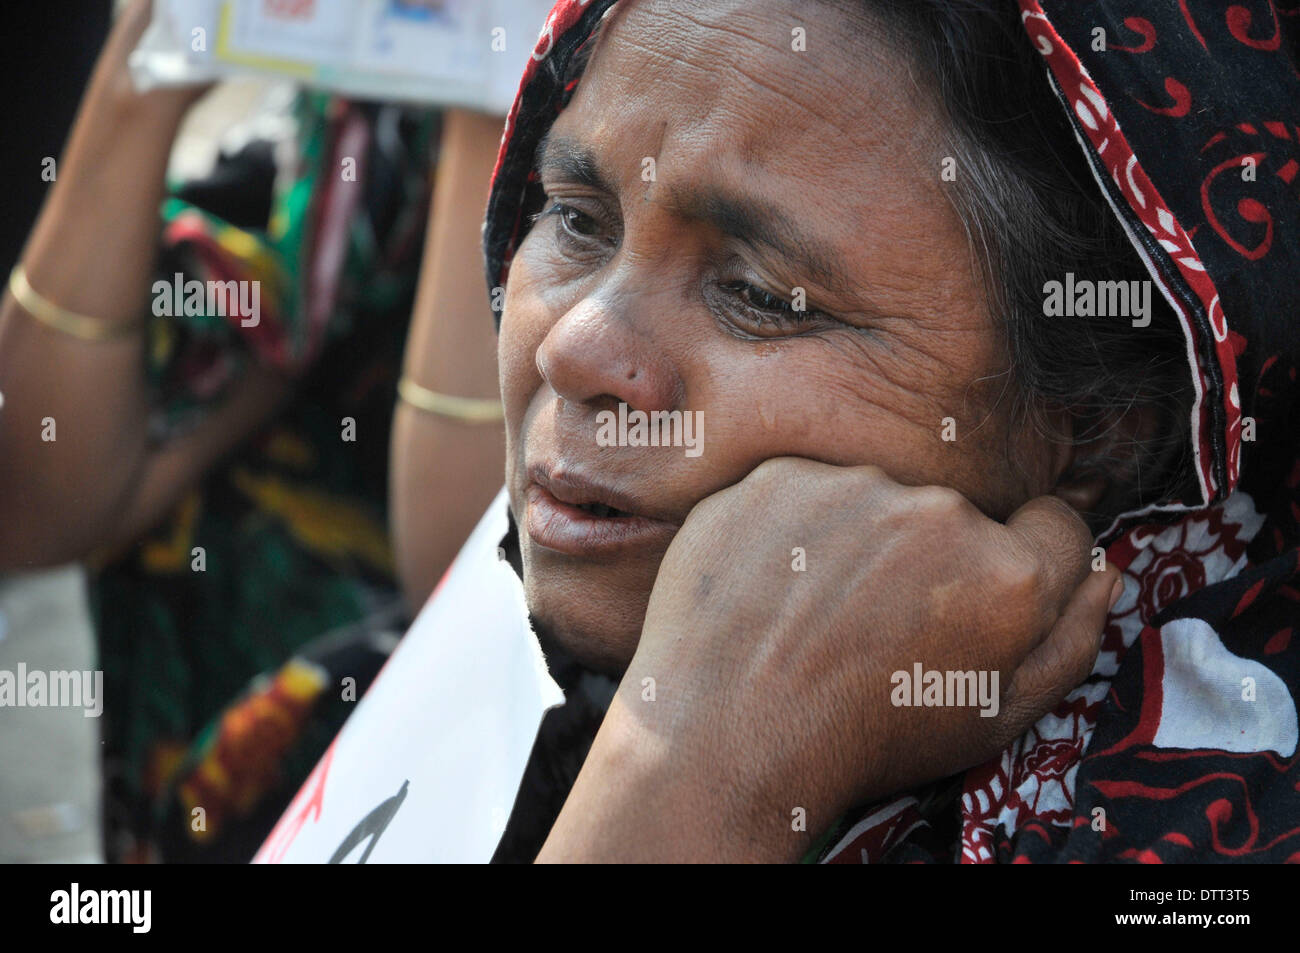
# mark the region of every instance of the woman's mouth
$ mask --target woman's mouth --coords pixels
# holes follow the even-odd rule
[[[603,504],[592,503],[590,504],[577,504],[578,508],[594,516],[602,518],[630,516],[622,511]]]
[[[554,491],[532,481],[526,489],[525,527],[532,540],[541,547],[575,557],[606,558],[657,545],[665,549],[678,528],[675,524],[634,513],[594,498],[601,493],[575,484],[557,485]]]

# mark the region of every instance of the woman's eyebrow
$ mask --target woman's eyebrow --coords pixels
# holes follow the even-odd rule
[[[840,264],[840,256],[832,250],[801,234],[795,223],[786,213],[764,202],[730,194],[717,188],[672,190],[674,213],[685,219],[703,222],[723,233],[753,247],[764,246],[774,251],[797,270],[816,279],[821,286],[832,292],[852,292],[853,288]]]
[[[713,188],[674,189],[670,187],[673,213],[684,219],[701,222],[756,249],[762,246],[774,251],[799,272],[807,274],[828,291],[851,293],[855,288],[840,265],[840,256],[824,246],[802,235],[792,219],[784,212],[766,203]],[[552,175],[614,195],[618,192],[603,172],[594,153],[572,138],[547,134],[541,141],[536,152],[535,167],[541,175]]]
[[[534,167],[541,175],[549,174],[562,176],[564,179],[612,194],[615,191],[602,173],[594,154],[571,138],[560,136],[553,137],[549,132],[540,142],[536,151]]]

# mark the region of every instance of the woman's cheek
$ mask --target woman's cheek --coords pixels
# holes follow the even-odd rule
[[[836,456],[825,461],[842,465],[878,465],[897,481],[910,485],[936,485],[954,488],[986,510],[1003,508],[1009,499],[1020,496],[1021,481],[1008,471],[1009,418],[1013,402],[1007,398],[1004,375],[999,375],[984,340],[972,335],[957,347],[933,347],[927,355],[903,341],[878,342],[874,349],[870,338],[854,338],[855,347],[835,349],[835,356],[852,359],[823,365],[823,370],[806,375],[820,384],[813,391],[821,406],[834,408],[827,426],[809,426],[810,439]]]
[[[542,382],[536,366],[536,353],[555,319],[550,316],[538,291],[537,270],[523,254],[523,248],[512,266],[506,289],[498,349],[501,385],[508,420],[518,423],[529,401]]]

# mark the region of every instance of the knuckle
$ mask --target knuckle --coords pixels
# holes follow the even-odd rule
[[[1003,601],[1011,607],[1036,607],[1041,595],[1041,578],[1035,561],[1009,549],[1004,549],[992,562],[988,571],[990,585],[998,600]]]
[[[1068,504],[1063,501],[1059,501],[1062,515],[1062,527],[1072,544],[1071,548],[1074,553],[1085,553],[1091,549],[1093,537],[1091,530],[1081,516]]]
[[[779,474],[782,465],[779,458],[769,458],[764,460],[754,467],[746,477],[745,481],[759,482],[770,479]]]
[[[856,478],[862,482],[870,485],[884,483],[889,481],[887,474],[881,467],[872,464],[858,466],[853,468]]]
[[[1052,495],[1042,497],[1042,505],[1045,515],[1056,523],[1062,533],[1067,534],[1075,549],[1091,548],[1092,535],[1085,521],[1071,505],[1059,497]]]
[[[951,488],[940,486],[928,486],[915,489],[912,494],[913,500],[919,514],[945,522],[949,522],[969,516],[974,509],[973,505],[959,492]]]
[[[1073,510],[1071,510],[1073,532],[1077,550],[1081,552],[1090,552],[1094,541],[1094,536],[1092,531],[1080,515]]]
[[[798,472],[797,461],[791,458],[777,457],[765,459],[757,465],[740,483],[768,487],[787,481]]]

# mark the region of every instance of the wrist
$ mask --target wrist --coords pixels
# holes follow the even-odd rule
[[[762,757],[733,750],[734,757],[721,757],[703,735],[689,730],[662,731],[658,718],[637,710],[638,705],[665,704],[643,701],[639,678],[632,687],[621,689],[601,728],[576,783],[538,860],[544,862],[787,862],[799,860],[812,845],[819,828],[814,829],[814,817],[824,827],[835,820],[780,793],[780,786],[763,777]]]
[[[143,92],[137,91],[128,75],[118,78],[88,104],[87,117],[90,121],[90,132],[97,138],[112,138],[119,150],[126,141],[122,136],[123,131],[131,133],[131,143],[152,143],[154,148],[169,154],[173,143],[192,105],[207,91],[207,87],[174,87],[158,88]]]

